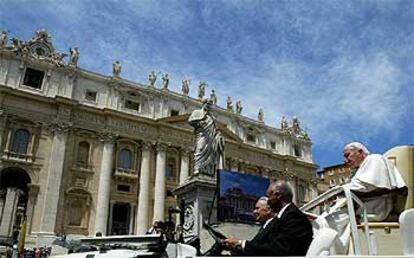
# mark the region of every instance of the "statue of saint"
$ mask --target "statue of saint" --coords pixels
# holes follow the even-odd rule
[[[287,130],[288,128],[288,123],[286,118],[284,117],[286,116],[282,116],[281,123],[281,129],[283,130]]]
[[[227,110],[232,111],[233,111],[233,105],[232,100],[230,96],[228,96],[227,99],[226,103],[227,101]]]
[[[200,82],[198,92],[198,99],[201,100],[202,100],[205,94],[205,86],[208,85],[204,82]]]
[[[216,105],[217,103],[217,97],[215,93],[215,90],[213,89],[212,88],[210,96],[210,100],[212,103],[212,104]]]
[[[149,74],[148,78],[149,82],[149,86],[151,87],[155,87],[155,84],[157,77],[154,71],[153,71]]]
[[[190,81],[186,79],[184,80],[182,80],[182,94],[186,96],[188,96],[189,92],[189,89]]]
[[[239,116],[241,114],[243,107],[242,109],[241,101],[240,100],[236,102],[236,112]]]
[[[113,76],[115,77],[119,77],[121,72],[121,65],[119,61],[118,60],[114,62],[113,65]]]
[[[8,34],[7,31],[2,31],[0,35],[0,49],[5,47],[7,43],[8,38]]]
[[[196,144],[194,154],[194,174],[203,174],[211,176],[214,176],[216,169],[223,168],[224,156],[224,140],[220,132],[217,128],[213,117],[210,112],[210,107],[211,103],[209,101],[205,101],[201,109],[194,110],[191,114],[188,120],[189,124],[193,127],[196,135]]]
[[[258,116],[258,120],[261,122],[263,122],[264,117],[264,113],[262,108],[260,108],[259,111]]]
[[[79,61],[79,54],[80,56],[79,48],[77,47],[72,48],[74,49],[70,48],[69,47],[70,56],[69,65],[72,65],[76,67],[77,65],[78,59]]]
[[[300,123],[299,119],[295,116],[294,116],[292,120],[292,131],[296,134],[298,135],[301,132]]]
[[[169,81],[169,77],[167,73],[163,75],[162,78],[163,83],[161,84],[163,84],[163,88],[164,90],[168,89]]]

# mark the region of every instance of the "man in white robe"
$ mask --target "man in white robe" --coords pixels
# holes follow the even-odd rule
[[[347,144],[344,148],[344,158],[346,166],[356,170],[350,182],[342,186],[350,189],[354,193],[363,201],[367,210],[368,221],[383,221],[390,215],[394,208],[395,203],[393,197],[394,191],[401,189],[406,189],[406,185],[396,167],[388,160],[381,155],[377,154],[370,154],[367,148],[362,144],[358,142],[354,142]],[[345,198],[339,197],[335,205],[321,215],[321,220],[325,219],[329,226],[338,231],[339,235],[338,240],[335,245],[336,253],[341,254],[347,253],[349,244],[350,234],[349,216],[345,206],[346,202]]]

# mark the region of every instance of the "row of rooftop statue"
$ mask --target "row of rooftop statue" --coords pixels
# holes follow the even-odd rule
[[[33,58],[51,63],[60,67],[66,66],[71,67],[77,67],[78,62],[80,55],[79,47],[69,48],[69,53],[58,53],[53,47],[50,34],[45,30],[39,30],[33,38],[27,41],[20,40],[16,38],[11,38],[11,44],[8,46],[8,32],[3,30],[0,34],[0,49],[4,49],[12,52],[20,56]],[[298,119],[294,116],[291,127],[289,126],[284,116],[281,121],[281,129],[293,134],[303,136],[304,138],[308,138],[307,134],[304,130],[300,128]],[[241,115],[243,109],[241,101],[239,99],[234,106],[232,98],[227,95],[226,104],[226,109],[231,112]],[[206,88],[209,85],[205,82],[200,82],[198,86],[197,98],[202,101],[204,101]],[[121,62],[115,61],[112,68],[112,74],[113,78],[119,78],[122,70]],[[185,96],[189,96],[191,80],[185,78],[182,82],[181,92]],[[157,74],[153,71],[148,76],[148,87],[155,88],[157,78]],[[169,75],[166,73],[161,76],[162,82],[162,89],[164,90],[168,89],[170,79]],[[212,89],[208,99],[213,105],[217,105],[218,99],[214,89]],[[260,108],[257,115],[258,122],[264,122],[264,112],[262,108]],[[65,56],[69,58],[66,64],[64,60]]]

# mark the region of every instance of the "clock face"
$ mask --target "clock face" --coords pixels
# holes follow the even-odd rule
[[[50,48],[45,44],[39,43],[40,42],[36,42],[32,44],[31,43],[30,47],[32,54],[40,58],[45,58],[49,56],[51,52]]]

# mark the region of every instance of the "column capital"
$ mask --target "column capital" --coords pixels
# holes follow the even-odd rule
[[[168,146],[167,144],[163,143],[157,143],[156,146],[156,151],[159,152],[163,152],[167,150]]]
[[[118,136],[119,135],[109,132],[102,132],[97,134],[98,138],[101,142],[106,142],[104,143],[108,142],[111,143],[115,142],[115,141]]]
[[[148,141],[142,141],[140,145],[141,145],[142,150],[150,150],[154,144],[152,143],[154,142]]]
[[[181,155],[189,155],[193,150],[192,148],[188,147],[181,147],[180,149]]]
[[[72,123],[65,122],[59,121],[55,121],[52,123],[44,124],[44,128],[47,132],[52,133],[67,133],[72,127]]]

